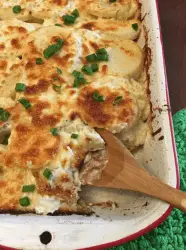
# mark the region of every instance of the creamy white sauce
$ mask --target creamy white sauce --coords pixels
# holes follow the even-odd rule
[[[81,37],[77,32],[73,32],[73,35],[76,42],[77,52],[76,56],[74,57],[74,61],[73,65],[71,69],[69,69],[69,72],[72,72],[74,70],[78,70],[81,64],[82,50],[82,41]]]
[[[63,9],[58,12],[58,15],[62,16],[66,14],[67,14],[68,11],[71,10],[73,11],[74,0],[70,0],[72,1],[68,0],[68,4],[64,7],[63,8]]]
[[[44,214],[53,213],[59,209],[60,207],[60,201],[55,198],[56,197],[50,196],[52,197],[48,196],[44,196],[44,197],[39,196],[37,200],[35,205],[35,209],[36,213],[40,214]]]
[[[52,177],[49,181],[50,184],[53,188],[55,185],[55,183],[56,179],[65,174],[66,174],[66,171],[62,168],[61,164],[58,165],[60,166],[54,169],[52,169]]]

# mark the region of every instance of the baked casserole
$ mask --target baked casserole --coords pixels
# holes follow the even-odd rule
[[[143,28],[140,15],[140,4],[137,0],[17,0],[0,0],[0,7],[0,151],[0,212],[34,212],[38,214],[69,213],[79,213],[86,214],[90,212],[88,205],[78,197],[84,176],[96,168],[101,168],[107,164],[107,155],[105,151],[105,143],[94,128],[104,128],[117,135],[124,144],[132,151],[143,145],[150,127],[150,109],[146,55],[146,49],[139,46],[138,39]]]

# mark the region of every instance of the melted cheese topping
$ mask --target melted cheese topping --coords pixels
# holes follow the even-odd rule
[[[83,180],[79,178],[80,168],[84,161],[89,156],[88,164],[91,170],[91,157],[96,158],[105,147],[104,141],[94,129],[96,127],[104,128],[118,134],[131,149],[143,144],[148,128],[146,121],[149,114],[149,107],[146,80],[142,80],[141,76],[144,69],[144,52],[133,40],[137,39],[141,30],[141,24],[138,18],[139,5],[137,0],[121,0],[111,3],[107,0],[86,1],[74,0],[35,0],[21,0],[9,1],[1,0],[0,5],[0,16],[7,21],[0,21],[0,108],[10,113],[8,119],[0,120],[0,167],[0,210],[9,210],[34,211],[39,214],[45,214],[57,212],[87,212],[87,208],[80,203],[78,194]],[[83,74],[87,84],[79,83],[79,86],[74,86],[75,77],[71,74],[75,70],[80,72],[83,65],[90,65],[85,57],[101,48],[105,48],[108,54],[108,61],[97,61],[99,70],[91,75]],[[70,15],[76,7],[80,14],[73,25],[66,25],[61,17],[66,14]],[[60,38],[64,41],[62,46],[49,58],[44,58],[44,50],[55,48]],[[36,189],[30,193],[22,192],[23,185],[35,185]],[[30,205],[25,207],[20,205],[19,199],[26,196],[30,201]],[[16,83],[23,83],[25,87],[24,91],[15,91]],[[12,8],[16,5],[20,5],[22,9],[18,14],[13,13]],[[28,108],[19,102],[21,98],[25,98],[30,104]],[[94,97],[95,92],[104,98],[101,102]],[[46,178],[45,173],[47,168],[51,176]],[[120,96],[120,100],[115,106],[115,100]],[[57,21],[62,27],[54,26]],[[33,21],[32,23],[24,22],[19,20]],[[38,58],[42,59],[41,63],[37,63]],[[3,141],[9,136],[8,143]],[[105,165],[108,159],[104,159]]]
[[[71,0],[46,0],[48,1],[40,0],[34,0],[36,1],[30,0],[9,0],[11,1],[2,0],[0,3],[0,15],[2,19],[6,19],[17,18],[21,20],[27,21],[30,20],[40,20],[46,18],[51,18],[57,16],[55,15],[62,16],[67,11],[73,7],[73,1]],[[22,9],[20,13],[13,13],[12,8],[17,5],[20,5]]]
[[[85,120],[90,126],[95,127],[105,128],[110,130],[114,133],[118,132],[128,127],[132,127],[137,122],[141,115],[147,103],[144,101],[143,106],[140,102],[139,96],[142,95],[142,100],[145,100],[145,92],[139,87],[137,93],[130,91],[132,82],[132,80],[114,77],[105,77],[95,81],[82,89],[78,98],[78,104],[81,108],[79,112],[83,120]],[[105,98],[104,102],[99,102],[94,99],[93,96],[96,91]],[[113,105],[115,99],[120,96],[122,97],[121,102],[117,105]],[[140,83],[134,82],[138,85]]]
[[[34,25],[20,21],[16,19],[12,19],[14,20],[2,21],[0,23],[0,52],[1,56],[13,56],[17,55],[18,56],[22,55],[22,48],[24,44],[26,38],[29,33],[35,30],[35,29]]]

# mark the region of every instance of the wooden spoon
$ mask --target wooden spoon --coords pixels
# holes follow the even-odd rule
[[[95,129],[106,142],[106,148],[108,151],[108,164],[106,168],[104,168],[101,179],[92,181],[91,183],[85,183],[89,185],[102,187],[122,189],[135,191],[149,195],[160,199],[176,207],[185,212],[186,212],[186,193],[178,190],[164,183],[157,178],[151,175],[148,171],[141,167],[139,165],[132,155],[120,141],[110,132],[106,130],[102,129]]]

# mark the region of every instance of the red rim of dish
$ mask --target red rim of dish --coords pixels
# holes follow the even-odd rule
[[[163,215],[150,225],[135,233],[119,240],[102,244],[91,247],[85,248],[81,248],[81,250],[95,250],[108,248],[120,245],[126,243],[126,242],[134,240],[139,237],[147,233],[155,228],[160,225],[163,221],[167,219],[167,218],[170,214],[173,208],[174,207],[170,206],[168,208]],[[161,27],[160,22],[160,15],[158,5],[158,0],[156,0],[156,8],[158,16],[158,20],[160,31],[160,39],[162,51],[163,58],[164,72],[165,78],[166,96],[167,104],[170,105],[170,103],[168,85],[166,70],[163,44]],[[180,184],[179,171],[178,161],[177,158],[176,147],[174,139],[174,135],[172,121],[172,115],[170,110],[169,113],[169,122],[171,133],[171,137],[174,154],[176,173],[177,183],[176,188],[178,189]],[[15,250],[15,248],[5,247],[1,245],[0,246],[0,250]]]

